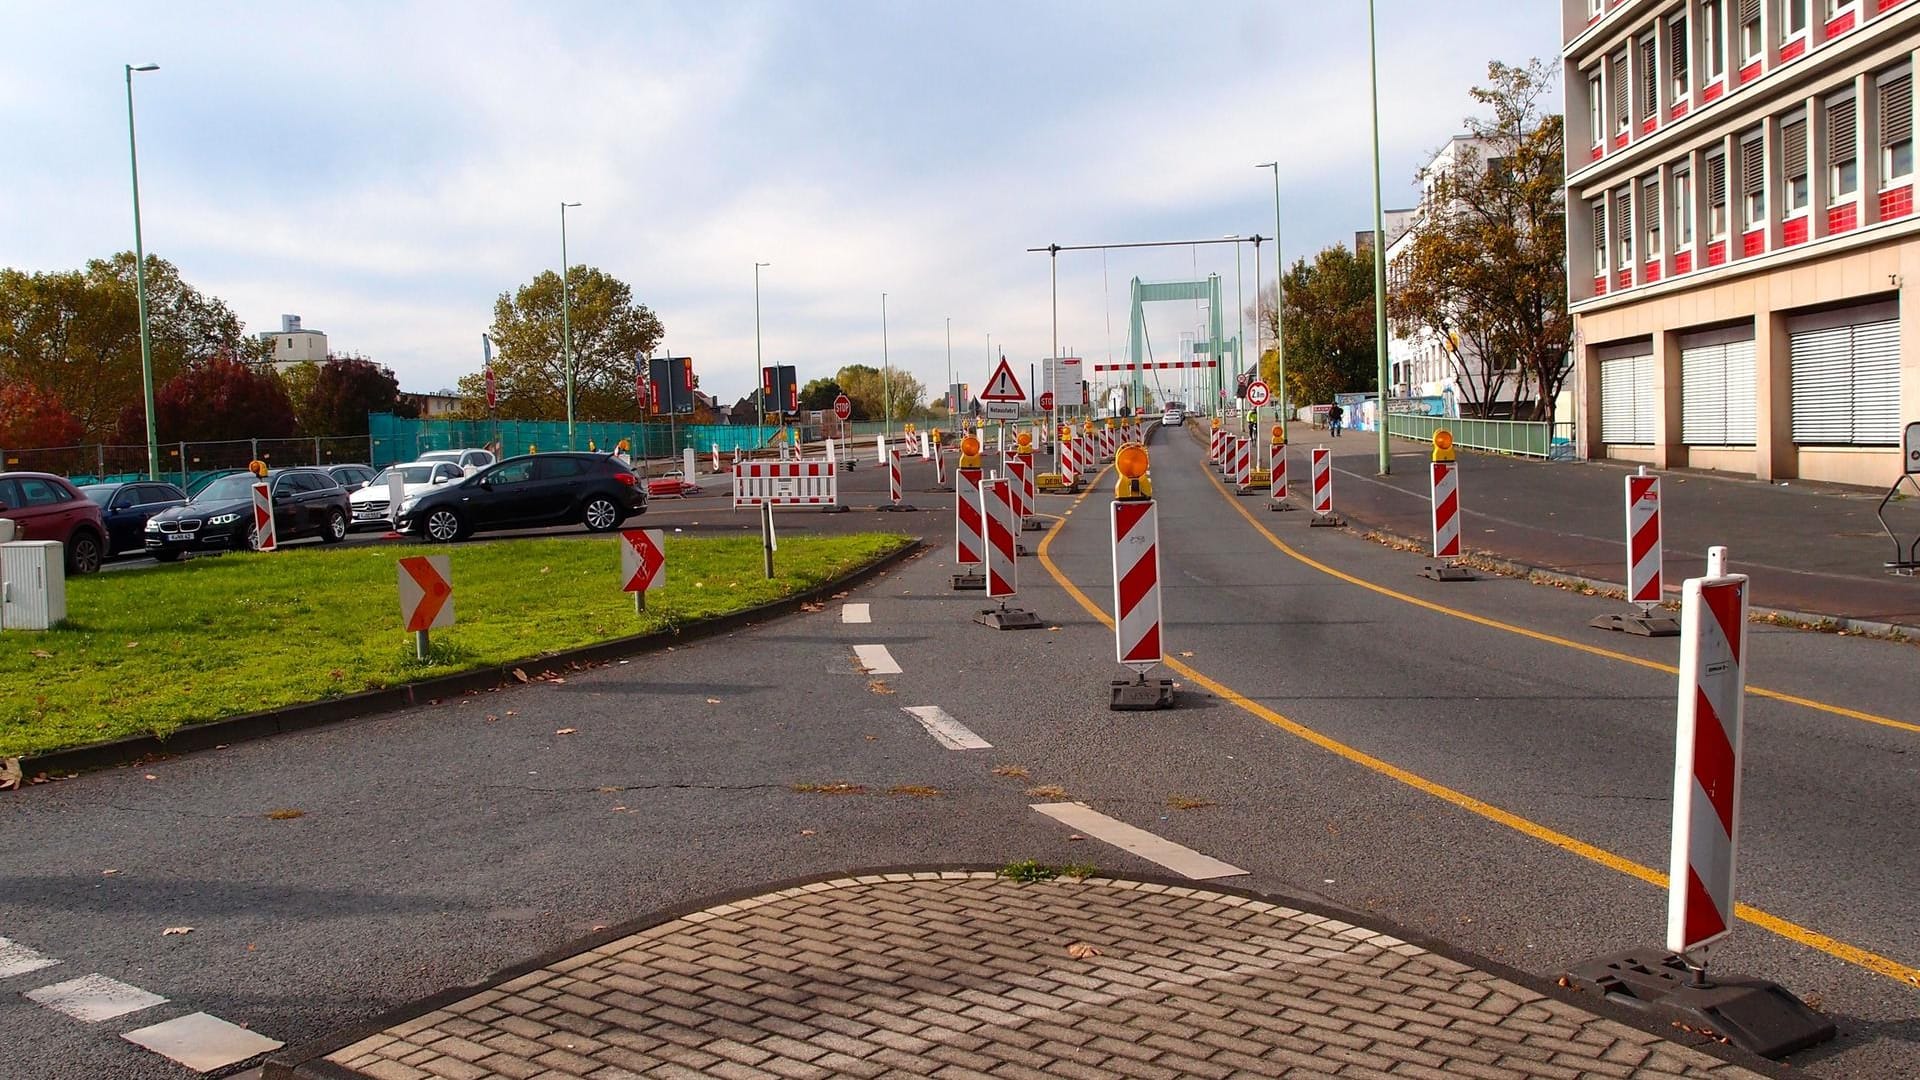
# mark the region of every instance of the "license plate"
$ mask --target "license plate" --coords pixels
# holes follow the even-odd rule
[[[185,542],[193,539],[193,534],[176,533],[174,534],[164,534],[167,541],[172,542]]]

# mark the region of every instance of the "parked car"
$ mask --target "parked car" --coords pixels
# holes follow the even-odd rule
[[[595,533],[617,529],[626,517],[646,512],[647,494],[631,466],[605,453],[562,452],[513,457],[487,468],[457,484],[444,485],[407,498],[401,505],[397,528],[437,542],[450,542],[480,531],[543,526],[579,522]]]
[[[360,464],[334,464],[323,467],[340,486],[351,492],[361,487],[376,475],[377,471],[369,466]]]
[[[67,573],[74,576],[99,570],[105,548],[106,532],[101,507],[60,476],[34,472],[11,472],[0,475],[0,516],[15,522],[15,540],[54,540],[63,543]]]
[[[1160,422],[1162,426],[1179,426],[1184,424],[1185,416],[1181,410],[1170,408],[1163,412]]]
[[[109,557],[145,551],[144,534],[147,521],[160,511],[185,504],[189,500],[183,491],[171,483],[149,481],[91,484],[78,489],[102,509],[106,547],[103,554]]]
[[[227,476],[247,474],[247,470],[242,468],[227,468],[213,470],[193,476],[183,487],[188,499],[194,499],[213,482]]]
[[[350,490],[351,528],[385,527],[389,523],[390,495],[390,476],[397,471],[403,478],[405,496],[420,494],[436,486],[464,481],[467,476],[457,463],[442,460],[413,462],[391,466],[355,490]]]
[[[491,451],[475,448],[467,448],[423,452],[416,457],[417,461],[450,461],[459,465],[467,475],[472,475],[482,469],[495,464],[497,459]]]
[[[214,480],[185,505],[160,512],[149,519],[144,536],[146,550],[162,561],[175,561],[188,552],[247,550],[253,545],[252,486],[256,479],[250,473],[237,473]],[[323,468],[297,467],[272,470],[268,473],[277,543],[317,536],[323,543],[336,543],[346,537],[351,510],[347,494]]]

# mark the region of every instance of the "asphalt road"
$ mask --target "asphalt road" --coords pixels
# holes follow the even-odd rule
[[[1065,517],[1041,556],[1020,560],[1021,599],[1048,629],[999,634],[969,621],[981,599],[948,589],[950,516],[909,472],[914,514],[781,515],[782,528],[904,527],[943,544],[845,599],[869,605],[870,623],[843,623],[842,605],[550,682],[39,787],[0,800],[0,935],[62,961],[60,966],[0,981],[1,1076],[183,1077],[186,1071],[119,1040],[119,1031],[200,1009],[294,1043],[650,910],[793,876],[902,863],[1090,862],[1109,870],[1159,869],[1028,809],[1063,796],[1253,872],[1227,882],[1322,897],[1546,976],[1583,957],[1660,939],[1664,893],[1637,878],[1467,810],[1290,732],[1240,705],[1243,700],[1405,770],[1647,867],[1665,868],[1674,686],[1671,674],[1415,605],[1331,576],[1329,569],[1490,620],[1655,662],[1673,660],[1673,642],[1624,641],[1582,628],[1607,602],[1508,580],[1442,585],[1414,577],[1423,560],[1224,495],[1202,472],[1197,447],[1156,439],[1169,657],[1239,696],[1219,697],[1181,675],[1181,708],[1163,713],[1109,713],[1112,637],[1045,569],[1047,561],[1098,606],[1110,595],[1105,495],[1043,497],[1041,511]],[[1906,965],[1920,963],[1918,731],[1766,697],[1750,697],[1741,898],[1776,916]],[[1795,1060],[1826,1077],[1912,1076],[1920,1033],[1920,989],[1750,924],[1712,954],[1716,969],[1769,975],[1818,1000],[1844,1027],[1843,1041]],[[1751,684],[1910,726],[1919,723],[1910,646],[1753,627]],[[19,991],[92,971],[171,999],[122,1019],[86,1026],[18,997]],[[993,747],[946,750],[903,707],[937,705]],[[863,673],[852,646],[884,644],[899,674]],[[1281,551],[1229,504],[1235,501],[1321,570]],[[866,792],[827,796],[792,787],[839,781]],[[687,505],[687,521],[732,519],[731,510]]]

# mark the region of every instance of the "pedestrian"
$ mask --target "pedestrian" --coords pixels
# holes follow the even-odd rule
[[[1333,437],[1339,437],[1341,433],[1344,415],[1344,408],[1336,401],[1329,407],[1329,426]]]

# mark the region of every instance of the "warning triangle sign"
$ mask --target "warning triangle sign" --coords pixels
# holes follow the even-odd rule
[[[1024,401],[1026,396],[1016,379],[1007,360],[1003,356],[985,388],[978,395],[979,399],[986,401]]]

